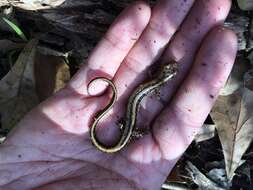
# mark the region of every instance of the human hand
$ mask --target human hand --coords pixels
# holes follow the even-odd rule
[[[237,40],[234,33],[217,25],[222,23],[228,13],[231,4],[230,0],[219,1],[195,0],[160,0],[151,12],[150,8],[144,3],[138,2],[129,7],[118,17],[104,37],[96,47],[85,64],[64,89],[60,91],[29,113],[10,134],[0,149],[0,189],[41,189],[115,189],[159,189],[176,162],[192,141],[211,109],[219,90],[224,84],[231,70],[235,58],[237,47]],[[98,133],[98,138],[109,144],[118,138],[119,132],[115,124],[123,116],[127,99],[135,87],[145,79],[149,71],[148,67],[159,59],[163,63],[173,60],[179,62],[179,72],[173,81],[164,86],[161,90],[161,100],[150,97],[143,101],[142,107],[138,116],[138,126],[149,128],[150,133],[139,139],[131,141],[122,151],[112,154],[108,154],[98,151],[91,143],[89,135],[89,128],[96,112],[106,105],[110,99],[110,94],[94,97],[89,95],[87,91],[87,85],[89,81],[98,76],[105,76],[113,79],[118,91],[118,100],[113,109],[103,122]],[[92,87],[91,91],[95,94],[104,90],[104,85],[100,83]]]

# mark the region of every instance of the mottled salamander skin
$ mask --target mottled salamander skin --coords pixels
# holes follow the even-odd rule
[[[98,140],[95,130],[98,122],[113,106],[117,99],[117,90],[114,84],[111,80],[104,77],[99,77],[94,79],[89,83],[88,87],[93,82],[97,80],[102,80],[106,82],[111,86],[113,93],[112,98],[108,105],[102,110],[98,112],[92,124],[90,132],[91,140],[94,146],[99,150],[106,153],[112,153],[120,151],[128,142],[134,130],[136,123],[138,109],[140,105],[142,99],[150,93],[159,88],[174,77],[177,72],[177,62],[173,61],[163,66],[158,76],[154,79],[146,83],[139,85],[129,98],[126,113],[124,119],[125,123],[121,125],[122,133],[119,141],[113,146],[107,146]]]

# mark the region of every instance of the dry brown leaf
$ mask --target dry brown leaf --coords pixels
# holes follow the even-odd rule
[[[35,65],[35,74],[36,88],[37,94],[40,100],[44,100],[49,97],[54,93],[64,87],[66,83],[70,80],[70,73],[68,65],[65,62],[64,58],[62,57],[50,55],[46,55],[39,53],[36,54]]]
[[[7,74],[0,82],[0,110],[2,127],[5,129],[10,129],[32,108],[38,103],[38,100],[34,90],[35,86],[34,87],[33,68],[33,61],[36,47],[37,43],[37,40],[31,40],[25,47],[19,56],[15,64],[12,68]]]
[[[217,101],[211,113],[212,119],[214,120],[222,146],[225,159],[227,176],[229,181],[231,181],[234,175],[235,170],[240,166],[242,156],[245,152],[252,140],[253,134],[253,91],[246,88],[243,88],[228,96],[220,96]]]
[[[164,190],[167,189],[184,190],[188,190],[187,183],[182,177],[181,166],[179,165],[183,164],[179,161],[174,167],[167,178],[165,182],[162,186],[162,187]]]
[[[35,58],[35,52],[37,45],[37,41],[33,40],[27,44],[24,49],[19,56],[19,57],[15,64],[9,72],[0,82],[0,107],[1,121],[3,129],[10,129],[29,111],[39,103],[39,99],[43,100],[50,96],[55,92],[64,87],[67,82],[70,78],[70,74],[68,65],[65,62],[63,57],[44,55],[38,54]]]
[[[174,182],[183,182],[183,180],[180,175],[180,165],[178,164],[176,164],[172,170],[167,178],[167,181]]]

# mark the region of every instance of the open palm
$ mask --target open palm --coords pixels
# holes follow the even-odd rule
[[[27,115],[10,134],[0,149],[0,189],[51,189],[63,190],[76,189],[159,189],[176,162],[191,142],[206,118],[218,94],[219,89],[223,86],[231,70],[235,57],[237,45],[237,41],[233,32],[217,25],[223,22],[227,15],[230,7],[230,0],[208,0],[160,0],[152,10],[144,2],[137,2],[129,7],[118,17],[104,37],[94,50],[87,62],[73,78],[65,88],[41,104]],[[160,98],[150,96],[143,101],[138,116],[138,127],[145,128],[149,131],[144,137],[137,140],[133,140],[122,150],[116,153],[108,154],[98,151],[91,143],[89,135],[89,128],[95,114],[107,104],[110,99],[109,91],[97,96],[91,96],[87,91],[87,85],[94,77],[103,76],[112,78],[117,88],[119,98],[113,109],[102,122],[98,131],[98,136],[101,141],[110,144],[116,141],[120,132],[116,125],[124,113],[128,98],[137,85],[146,79],[150,70],[149,66],[167,62],[175,59],[179,64],[179,69],[177,77],[160,89]],[[89,92],[96,94],[101,93],[105,88],[104,84],[99,82],[92,86]]]

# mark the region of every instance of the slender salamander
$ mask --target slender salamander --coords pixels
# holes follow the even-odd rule
[[[115,146],[107,146],[98,140],[95,130],[99,121],[113,106],[117,99],[117,90],[114,84],[110,79],[103,77],[98,77],[94,79],[87,85],[89,89],[90,84],[98,80],[101,80],[109,84],[113,92],[111,100],[108,105],[97,113],[91,126],[90,133],[91,140],[94,146],[98,149],[103,152],[109,153],[113,153],[118,151],[122,149],[127,143],[129,141],[136,124],[137,114],[140,103],[143,98],[147,95],[160,87],[175,76],[177,72],[177,62],[173,61],[163,66],[158,76],[154,79],[146,83],[139,85],[138,87],[129,98],[126,113],[124,119],[124,124],[121,124],[122,132],[120,139]]]

